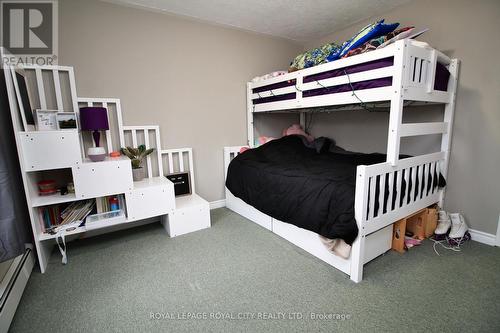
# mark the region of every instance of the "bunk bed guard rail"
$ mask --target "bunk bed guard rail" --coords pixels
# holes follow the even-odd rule
[[[384,48],[347,58],[309,68],[262,81],[248,84],[248,101],[254,112],[266,112],[298,108],[316,107],[330,105],[358,104],[362,102],[374,102],[391,100],[393,85],[398,83],[402,76],[402,89],[406,99],[445,103],[449,101],[449,95],[447,91],[449,73],[446,69],[452,63],[450,58],[425,43],[412,40],[401,40]]]

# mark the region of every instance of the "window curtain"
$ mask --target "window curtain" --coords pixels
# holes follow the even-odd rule
[[[11,121],[9,104],[5,82],[4,71],[0,69],[0,181],[0,262],[8,260],[24,253],[25,249],[27,243],[31,243],[31,231],[27,207],[21,175],[14,134]]]

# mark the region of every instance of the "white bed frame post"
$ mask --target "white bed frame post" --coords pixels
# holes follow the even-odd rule
[[[299,123],[302,127],[305,131],[306,129],[306,113],[304,112],[300,112],[299,119]]]
[[[254,146],[255,139],[254,138],[254,125],[253,110],[252,91],[251,82],[247,82],[247,143],[249,147],[253,148]]]
[[[394,72],[392,84],[392,95],[390,105],[390,113],[387,152],[387,160],[392,166],[396,166],[399,159],[400,143],[401,136],[400,136],[402,121],[403,109],[404,101],[403,94],[404,76],[405,70],[398,70]],[[405,66],[407,46],[407,40],[404,40],[396,42],[396,50],[394,54],[394,68],[404,68]]]
[[[356,177],[355,198],[355,204],[354,208],[355,212],[355,218],[358,228],[358,236],[352,245],[351,254],[351,266],[350,279],[357,283],[361,282],[363,275],[363,271],[365,248],[365,243],[366,237],[364,225],[366,220],[366,210],[368,199],[368,192],[369,188],[368,179],[366,175],[366,166],[362,165],[357,167]]]
[[[459,59],[452,59],[448,69],[450,73],[450,80],[448,88],[448,91],[452,92],[449,103],[445,104],[444,117],[444,121],[447,125],[446,133],[442,133],[441,150],[444,154],[444,159],[441,164],[441,172],[444,178],[448,180],[447,175],[449,162],[450,158],[451,144],[452,132],[454,116],[456,96],[457,90],[459,67]],[[443,207],[444,204],[445,188],[443,188],[440,193],[439,207]]]

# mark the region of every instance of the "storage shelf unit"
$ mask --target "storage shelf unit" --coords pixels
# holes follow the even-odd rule
[[[105,232],[115,230],[118,225],[133,226],[136,221],[153,218],[159,221],[165,216],[176,212],[176,203],[173,183],[163,176],[175,172],[184,172],[185,164],[183,157],[187,156],[192,185],[192,195],[197,196],[194,191],[194,179],[192,153],[190,148],[162,150],[160,145],[159,126],[123,126],[120,100],[107,98],[77,98],[73,68],[65,66],[41,66],[27,65],[20,68],[8,67],[4,70],[11,114],[22,175],[39,264],[42,274],[46,270],[55,242],[56,235],[45,233],[39,209],[82,200],[91,200],[112,195],[123,195],[122,215],[102,219],[85,226],[63,230],[64,236],[84,235],[90,231]],[[67,112],[58,98],[57,105],[50,106],[44,96],[49,84],[43,85],[42,73],[49,72],[55,79],[64,74],[69,75],[69,87],[61,87],[61,82],[55,82],[53,88],[56,96],[61,96],[63,92],[68,92],[72,110],[78,118],[80,106],[102,106],[106,108],[110,122],[110,129],[104,133],[107,153],[125,146],[138,146],[141,139],[147,148],[156,148],[156,162],[150,154],[146,160],[147,179],[134,183],[130,160],[124,156],[116,158],[107,157],[103,162],[93,162],[85,156],[86,141],[80,130],[31,131],[21,116],[22,104],[16,88],[18,84],[16,74],[17,70],[32,71],[37,78],[30,87],[38,91],[38,101],[30,101],[33,108],[50,109]],[[57,185],[66,184],[71,181],[74,183],[75,193],[40,196],[38,192],[38,181],[48,179],[55,180]],[[193,214],[195,222],[203,218],[203,227],[210,227],[210,216],[203,211],[203,215]],[[208,203],[200,197],[192,207],[198,207],[202,204],[208,207]],[[163,171],[163,156],[168,156],[168,172]],[[132,137],[132,141],[127,145],[125,132]],[[185,226],[191,231],[201,229],[195,226]],[[174,156],[178,156],[178,166],[173,166]],[[118,137],[119,142],[113,141],[113,136]],[[155,138],[150,140],[150,134],[154,134]],[[144,134],[140,139],[139,133]]]

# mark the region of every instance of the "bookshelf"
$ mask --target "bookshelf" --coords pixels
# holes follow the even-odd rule
[[[33,72],[33,82],[28,86],[37,91],[37,99],[32,102],[33,109],[49,109],[64,113],[73,112],[77,120],[80,107],[98,103],[107,109],[110,114],[108,118],[114,121],[105,135],[105,145],[107,154],[126,145],[124,132],[126,128],[121,124],[121,110],[120,101],[116,99],[84,98],[77,98],[73,68],[66,66],[37,66],[27,65],[20,68],[8,68],[4,69],[12,121],[34,239],[40,269],[42,273],[46,271],[49,259],[55,245],[56,234],[47,233],[47,221],[41,212],[54,209],[50,216],[50,221],[61,221],[60,216],[56,217],[56,213],[71,205],[84,201],[93,203],[90,214],[96,218],[94,222],[67,229],[61,228],[65,237],[84,236],[88,232],[108,232],[119,226],[133,226],[135,222],[156,217],[157,222],[175,211],[174,184],[164,177],[158,126],[132,127],[133,141],[129,145],[138,146],[137,132],[153,129],[156,134],[155,140],[157,153],[156,167],[152,167],[154,161],[148,156],[147,164],[148,176],[142,181],[134,183],[130,160],[123,156],[115,158],[107,157],[103,162],[91,162],[85,154],[85,146],[90,144],[83,133],[77,129],[37,131],[21,117],[23,111],[16,88],[17,82],[16,71]],[[59,187],[73,182],[74,191],[63,195],[59,192],[41,195],[40,182],[49,180]],[[103,214],[103,197],[116,196],[120,198],[119,211],[115,214]],[[47,84],[38,85],[47,74],[55,78],[66,76],[70,79],[62,81],[52,87]],[[57,99],[57,105],[48,105],[49,99],[39,97],[50,95],[48,88],[55,89],[55,96],[60,96],[64,92],[69,94],[63,99]],[[149,135],[144,135],[142,139],[146,145],[150,145]],[[61,87],[62,82],[68,82],[69,87]],[[192,173],[192,159],[190,155],[190,165]],[[119,142],[112,140],[119,137]],[[89,217],[81,220],[89,221]],[[60,101],[67,101],[66,105]]]

